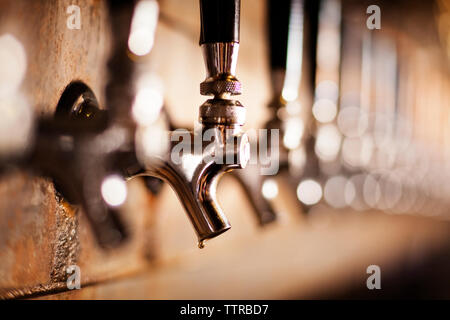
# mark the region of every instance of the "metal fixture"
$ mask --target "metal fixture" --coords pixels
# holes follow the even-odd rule
[[[201,19],[201,40],[207,73],[207,78],[201,85],[201,93],[207,95],[212,94],[215,98],[207,100],[200,108],[199,118],[202,128],[194,132],[176,130],[169,134],[170,142],[169,151],[164,155],[146,158],[138,155],[139,160],[145,167],[134,175],[148,175],[164,180],[174,189],[183,205],[193,225],[199,240],[199,247],[202,248],[205,240],[212,238],[228,230],[231,226],[219,205],[216,198],[216,186],[219,178],[223,173],[236,169],[244,168],[249,160],[249,143],[247,135],[241,129],[245,119],[245,108],[236,100],[231,99],[230,95],[240,94],[240,85],[234,75],[236,63],[239,38],[239,29],[240,1],[236,0],[228,1],[200,1]],[[206,135],[212,138],[205,142]],[[183,150],[181,156],[178,150]]]
[[[264,183],[268,181],[260,173],[260,167],[256,164],[249,164],[246,169],[233,172],[233,174],[242,187],[251,205],[257,221],[262,227],[275,221],[277,217],[276,212],[270,201],[271,197],[267,197],[264,193]]]
[[[314,123],[309,121],[310,113],[303,114],[298,97],[301,79],[306,80],[312,91],[314,87],[315,57],[315,49],[317,37],[317,30],[316,21],[318,13],[318,4],[313,1],[292,0],[278,1],[268,0],[268,29],[272,93],[272,98],[269,104],[272,116],[264,127],[268,129],[279,129],[283,141],[280,152],[280,174],[288,183],[293,191],[299,193],[298,186],[301,181],[311,179],[317,179],[319,172],[318,160],[314,151],[315,142],[314,129]],[[307,212],[310,206],[298,197],[303,212]],[[303,67],[303,58],[307,59],[307,69]],[[262,176],[259,185],[264,185],[266,179]],[[305,101],[312,100],[312,92],[305,93],[310,96]],[[308,71],[303,78],[304,70]]]
[[[274,209],[269,200],[265,198],[261,192],[263,185],[263,176],[260,175],[259,164],[251,164],[249,163],[244,170],[233,170],[232,175],[240,184],[252,207],[254,215],[259,225],[263,226],[276,220],[276,214]],[[162,180],[152,177],[146,177],[146,185],[153,194],[158,194],[161,189],[162,184]],[[174,130],[175,126],[164,104],[161,110],[161,116],[167,128]],[[186,129],[186,130],[190,131],[192,130]]]
[[[99,242],[104,247],[113,247],[121,243],[127,236],[126,229],[119,217],[120,208],[126,196],[126,185],[123,181],[139,176],[152,176],[168,182],[179,197],[193,225],[199,240],[199,247],[203,247],[204,241],[229,230],[230,224],[216,200],[216,187],[219,177],[224,173],[237,168],[244,168],[249,160],[249,144],[247,135],[241,129],[245,119],[245,109],[238,101],[230,99],[231,95],[240,93],[240,85],[234,76],[239,38],[239,17],[240,1],[201,1],[202,38],[206,48],[215,47],[221,50],[204,51],[207,64],[208,85],[202,85],[202,94],[214,94],[214,98],[206,101],[200,108],[199,118],[202,128],[195,132],[176,130],[165,136],[158,130],[160,139],[144,133],[153,130],[154,124],[144,125],[132,118],[134,64],[127,54],[127,43],[134,7],[133,3],[109,1],[108,6],[113,37],[112,52],[108,62],[108,80],[106,88],[106,110],[100,110],[93,92],[84,84],[77,81],[70,84],[62,95],[55,117],[39,119],[34,141],[28,153],[16,158],[6,158],[2,163],[19,165],[54,179],[58,189],[69,201],[83,206]],[[150,146],[167,143],[168,149],[161,148],[158,152],[147,152]],[[221,38],[225,34],[233,34],[232,44],[224,43]],[[214,21],[223,21],[218,27]],[[224,10],[217,11],[217,4]],[[180,148],[187,152],[177,152]],[[210,140],[205,141],[206,134]]]

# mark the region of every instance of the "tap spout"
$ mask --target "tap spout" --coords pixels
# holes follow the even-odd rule
[[[170,133],[171,144],[167,153],[163,156],[150,159],[140,159],[139,163],[145,163],[145,168],[135,175],[156,177],[168,183],[176,193],[186,212],[194,228],[200,244],[204,241],[216,237],[232,227],[216,199],[216,192],[218,181],[223,174],[234,169],[244,168],[249,160],[249,144],[248,137],[232,126],[210,127],[203,125],[202,130],[195,132],[184,130],[176,130]]]
[[[169,161],[164,163],[164,165],[158,169],[148,169],[146,174],[162,179],[170,185],[176,193],[186,212],[191,222],[198,237],[199,243],[207,239],[213,238],[221,234],[232,227],[217,201],[216,194],[216,188],[219,178],[226,170],[222,167],[213,163],[206,164],[194,163],[188,160],[189,164],[185,161],[184,165],[190,168],[183,168],[184,166],[178,166]],[[189,179],[187,170],[193,170],[194,173]]]

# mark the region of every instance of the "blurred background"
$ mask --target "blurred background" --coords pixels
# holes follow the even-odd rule
[[[294,298],[450,298],[450,165],[450,0],[357,1],[353,0],[291,1],[289,50],[296,58],[287,71],[297,69],[294,95],[277,96],[276,71],[270,63],[271,53],[268,32],[269,0],[243,0],[241,4],[240,48],[236,74],[243,86],[243,94],[237,98],[247,109],[245,130],[273,127],[275,122],[280,128],[280,173],[274,176],[248,176],[244,185],[231,174],[224,175],[218,186],[218,200],[233,226],[230,230],[207,243],[204,249],[198,249],[194,232],[174,191],[165,183],[158,192],[149,193],[142,179],[129,180],[123,216],[131,228],[132,238],[123,247],[107,251],[98,248],[82,209],[69,205],[56,191],[51,179],[38,177],[18,167],[10,167],[0,180],[0,298],[85,299],[271,299]],[[0,122],[0,153],[15,152],[30,141],[27,133],[35,118],[53,114],[63,91],[70,82],[78,80],[87,84],[95,94],[101,107],[105,109],[106,64],[112,41],[105,0],[21,1],[0,0],[0,106],[3,116]],[[175,128],[192,128],[198,120],[198,108],[206,99],[199,94],[199,83],[205,79],[205,68],[199,45],[199,0],[143,0],[154,4],[148,17],[156,16],[153,46],[149,54],[134,60],[140,72],[151,76],[164,103],[162,107]],[[80,266],[82,290],[66,290],[67,265]],[[277,219],[261,227],[254,215],[260,202],[269,203]],[[75,4],[81,9],[81,29],[67,29],[67,8]],[[369,290],[366,284],[370,265],[380,266],[381,289]],[[371,4],[380,7],[381,29],[368,29],[368,8]]]

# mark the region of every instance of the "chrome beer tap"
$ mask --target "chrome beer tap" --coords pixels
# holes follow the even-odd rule
[[[259,225],[263,226],[276,220],[276,214],[274,209],[269,200],[265,198],[261,192],[263,180],[260,174],[260,166],[256,164],[254,165],[249,163],[245,169],[246,170],[233,170],[232,174],[233,176],[241,186],[252,207],[254,216]],[[151,177],[145,177],[145,182],[148,189],[155,195],[157,195],[161,189],[163,181],[157,178]],[[161,111],[161,116],[165,126],[171,130],[177,129],[167,111],[165,105],[163,105]]]

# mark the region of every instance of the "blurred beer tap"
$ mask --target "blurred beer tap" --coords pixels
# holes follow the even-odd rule
[[[58,103],[54,117],[42,117],[37,119],[32,140],[22,154],[2,154],[2,170],[12,165],[30,170],[36,174],[52,178],[58,191],[72,204],[81,205],[91,225],[99,245],[105,248],[115,247],[127,239],[128,233],[120,215],[121,206],[126,201],[127,189],[125,181],[113,164],[113,159],[119,151],[133,147],[133,122],[129,120],[127,107],[132,101],[132,89],[133,64],[127,56],[127,39],[134,6],[133,2],[121,3],[110,0],[107,5],[109,12],[109,20],[113,37],[108,66],[108,81],[106,91],[107,104],[110,108],[109,112],[96,112],[99,108],[95,95],[87,85],[79,81],[72,82],[65,89]]]
[[[336,139],[329,139],[329,142],[336,141],[336,157],[331,161],[327,161],[318,153],[322,173],[327,179],[324,185],[324,199],[327,204],[335,208],[351,207],[356,210],[375,209],[390,213],[424,213],[436,216],[446,212],[448,201],[444,195],[446,188],[436,188],[440,181],[445,179],[448,172],[440,157],[417,139],[419,127],[410,122],[417,101],[410,93],[416,91],[417,82],[411,81],[411,76],[422,64],[412,62],[410,51],[414,53],[414,47],[402,48],[408,41],[405,35],[388,29],[381,33],[358,27],[363,20],[358,15],[363,6],[357,6],[344,2],[342,11],[341,48],[339,86],[334,85],[336,93],[332,95],[339,98],[339,108],[335,121],[325,124],[320,119],[326,114],[316,108],[320,100],[315,102],[313,113],[317,121],[321,123],[317,135],[319,141],[321,127],[332,125],[336,127]],[[321,38],[319,31],[319,38],[323,40],[318,44],[318,79],[322,72],[320,52],[325,39],[331,39],[331,34]],[[317,80],[316,101],[321,96],[323,79]],[[328,68],[334,60],[332,50],[327,50]],[[438,108],[434,108],[431,113],[443,112]],[[437,136],[438,130],[426,129]],[[436,172],[441,172],[439,179]],[[329,18],[327,24],[334,19]],[[422,91],[422,97],[427,96]],[[330,149],[332,143],[327,143]],[[330,88],[331,81],[327,81]]]
[[[260,226],[265,226],[275,221],[277,217],[276,212],[270,201],[273,198],[277,195],[276,181],[270,180],[264,186],[265,179],[261,174],[259,165],[249,163],[247,169],[233,172],[234,176],[241,186],[245,193],[249,201],[256,219]]]
[[[301,204],[303,212],[308,212],[309,206],[320,200],[322,190],[317,193],[319,174],[318,160],[314,151],[315,141],[314,131],[315,125],[311,118],[311,111],[302,108],[299,97],[300,85],[302,80],[306,82],[306,89],[301,98],[308,104],[312,103],[315,77],[316,61],[315,51],[317,39],[317,29],[318,3],[314,1],[291,0],[279,1],[268,0],[268,28],[272,92],[272,98],[269,104],[272,116],[266,124],[266,129],[279,129],[282,140],[282,144],[280,152],[280,174],[288,183]],[[265,184],[267,179],[262,178],[261,186]],[[305,57],[306,65],[302,62]],[[272,183],[272,179],[267,183]]]

